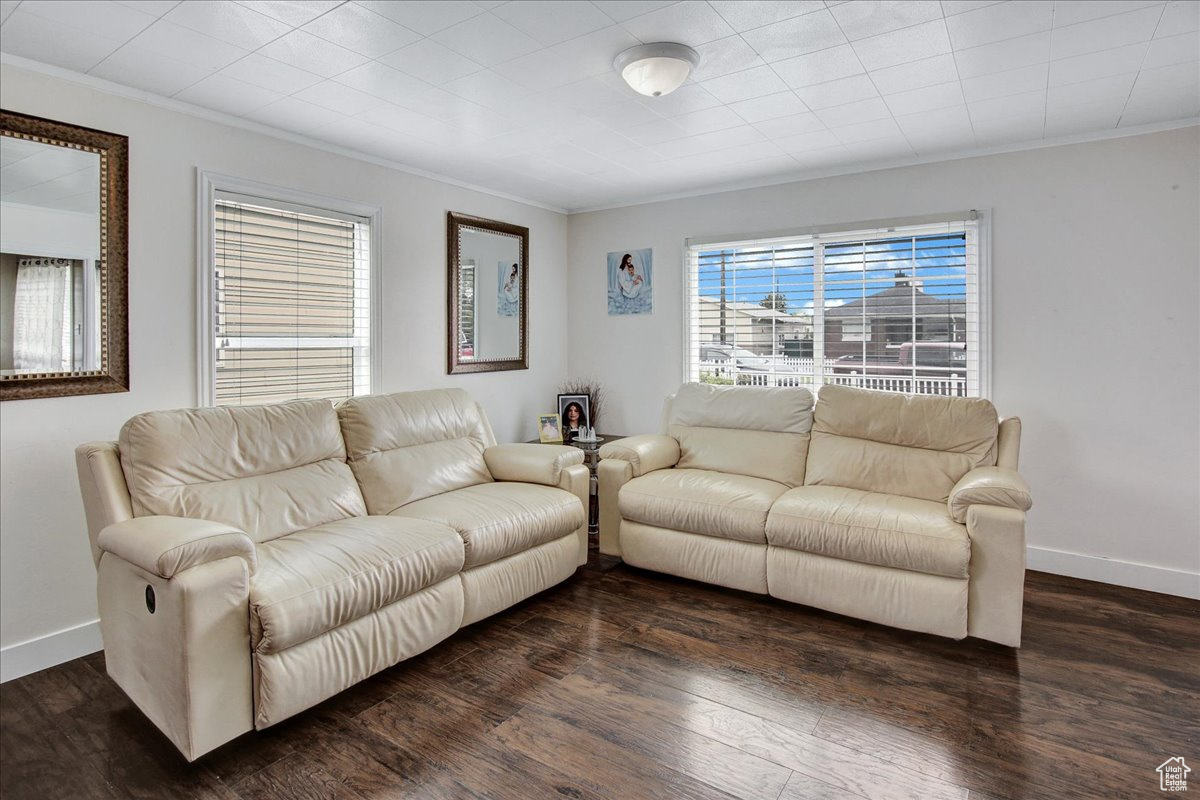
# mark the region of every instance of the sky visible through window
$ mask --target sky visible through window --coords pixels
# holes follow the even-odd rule
[[[835,307],[894,286],[900,281],[916,281],[921,292],[949,301],[966,299],[966,234],[954,233],[858,242],[830,242],[824,244],[825,307]],[[698,290],[701,298],[720,299],[722,259],[725,265],[725,302],[760,305],[771,295],[771,307],[789,314],[811,313],[814,300],[814,253],[813,244],[764,246],[702,252],[699,258]]]

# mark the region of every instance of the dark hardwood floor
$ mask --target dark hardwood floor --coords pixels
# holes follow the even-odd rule
[[[643,572],[594,555],[574,578],[267,731],[248,735],[189,765],[108,679],[99,653],[0,686],[0,793],[5,798],[431,798],[764,798],[782,800],[841,798],[986,798],[1158,797],[1157,765],[1178,755],[1200,766],[1200,602],[1035,573],[1027,578],[1024,648],[1016,651],[972,640],[957,642],[888,629],[765,598]]]

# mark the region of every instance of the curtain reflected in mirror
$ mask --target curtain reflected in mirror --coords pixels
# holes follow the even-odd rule
[[[448,218],[448,283],[449,317],[448,372],[453,373],[507,370],[528,368],[525,347],[526,322],[528,229],[500,222],[451,213]]]
[[[0,400],[128,390],[126,292],[127,144],[126,137],[4,111],[0,131]]]

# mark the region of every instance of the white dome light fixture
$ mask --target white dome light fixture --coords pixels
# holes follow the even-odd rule
[[[630,87],[642,95],[656,97],[671,93],[684,83],[692,70],[698,65],[700,58],[696,50],[688,46],[676,43],[661,42],[632,47],[619,54],[614,61],[614,67]]]

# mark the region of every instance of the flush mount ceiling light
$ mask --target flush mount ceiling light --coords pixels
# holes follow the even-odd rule
[[[681,86],[699,62],[699,55],[696,50],[683,44],[660,42],[633,47],[620,53],[614,61],[614,67],[631,88],[646,96],[657,97],[668,94]]]

